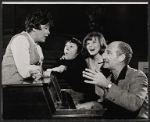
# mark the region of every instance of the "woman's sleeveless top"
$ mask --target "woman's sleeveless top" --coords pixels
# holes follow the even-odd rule
[[[15,37],[19,36],[17,35],[22,35],[26,37],[28,41],[30,46],[29,49],[30,59],[30,63],[31,65],[35,65],[39,63],[40,57],[35,46],[31,40],[30,39],[27,33],[23,32],[19,34],[18,34],[14,36],[13,36],[8,45],[6,49],[6,51],[3,57],[2,66],[2,84],[22,84],[24,79],[23,78],[18,72],[15,63],[12,52],[10,47],[11,43]]]

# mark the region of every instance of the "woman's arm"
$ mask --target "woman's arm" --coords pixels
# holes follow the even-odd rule
[[[40,66],[32,65],[30,65],[30,60],[29,47],[29,43],[27,39],[26,40],[25,36],[19,35],[21,36],[17,36],[16,39],[15,37],[11,44],[11,48],[14,60],[18,71],[20,75],[24,78],[30,77],[31,75],[30,71],[35,70],[40,70]]]

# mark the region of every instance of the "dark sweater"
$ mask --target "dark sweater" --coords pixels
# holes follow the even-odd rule
[[[97,100],[98,98],[98,97],[95,93],[95,86],[91,84],[88,84],[84,82],[84,77],[83,79],[82,73],[85,69],[87,66],[86,62],[84,61],[86,60],[81,57],[83,56],[79,54],[75,59],[71,60],[59,60],[57,64],[56,63],[55,67],[58,66],[63,65],[67,66],[67,70],[62,73],[56,73],[55,71],[54,75],[55,74],[57,78],[65,80],[73,90],[77,92],[81,92],[84,93],[85,99],[85,101]]]

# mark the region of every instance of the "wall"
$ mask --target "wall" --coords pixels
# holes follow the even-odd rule
[[[148,22],[147,13],[147,5],[130,5],[126,4],[108,5],[66,5],[65,4],[51,5],[46,4],[42,5],[24,5],[26,4],[18,5],[13,5],[15,4],[7,5],[9,4],[1,6],[3,7],[3,16],[2,14],[3,19],[2,23],[3,27],[2,43],[3,47],[3,51],[4,51],[11,37],[11,36],[24,30],[24,22],[26,15],[30,12],[35,9],[47,9],[51,11],[54,21],[55,26],[51,29],[51,33],[49,37],[44,44],[40,44],[43,48],[45,59],[45,67],[50,66],[55,63],[57,58],[58,58],[62,55],[64,46],[65,40],[73,36],[83,40],[84,37],[91,29],[89,25],[92,21],[89,19],[90,13],[95,20],[94,21],[97,25],[94,29],[103,33],[108,43],[115,40],[122,40],[128,43],[132,46],[134,53],[133,58],[131,61],[130,65],[136,68],[138,67],[138,61],[148,61],[148,39],[147,20]]]

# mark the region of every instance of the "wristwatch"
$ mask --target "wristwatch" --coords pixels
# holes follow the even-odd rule
[[[109,90],[112,86],[112,85],[111,82],[107,87]]]

